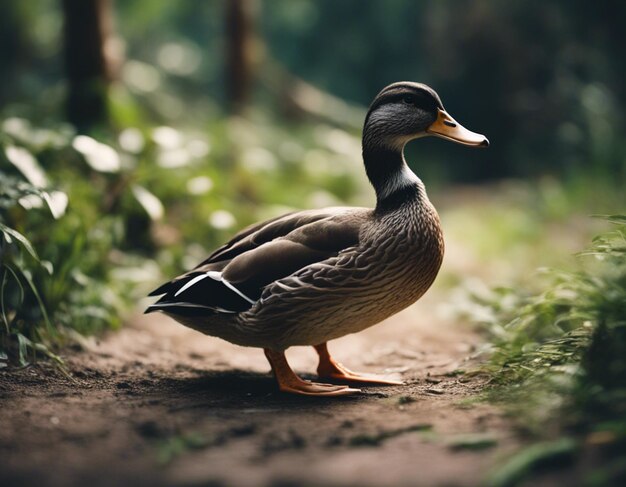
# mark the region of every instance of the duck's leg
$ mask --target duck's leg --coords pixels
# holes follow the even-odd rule
[[[354,394],[360,392],[360,389],[351,388],[345,385],[337,385],[311,382],[300,379],[293,371],[290,367],[286,359],[284,352],[279,352],[268,349],[264,349],[265,354],[270,364],[281,391],[303,395],[316,396],[337,396]]]
[[[332,358],[328,352],[327,343],[323,343],[314,347],[319,356],[319,364],[317,370],[319,378],[344,383],[354,383],[378,385],[402,385],[402,382],[385,378],[374,374],[369,374],[353,372]]]

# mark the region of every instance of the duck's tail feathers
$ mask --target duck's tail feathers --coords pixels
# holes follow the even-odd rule
[[[237,313],[249,309],[256,301],[222,277],[222,273],[217,271],[193,272],[180,279],[166,283],[152,292],[150,296],[162,295],[158,301],[146,309],[145,313],[160,311],[173,314],[188,315],[198,315],[216,313]]]
[[[180,287],[184,286],[188,279],[182,278],[184,279],[178,279],[171,281],[169,281],[163,284],[156,289],[149,293],[148,296],[159,296],[168,293],[172,291],[176,292]],[[194,274],[197,275],[198,273]]]
[[[227,310],[222,308],[205,306],[183,302],[167,302],[165,303],[156,303],[148,307],[144,312],[144,314],[159,311],[182,315],[204,315],[214,313],[236,313],[236,311]]]

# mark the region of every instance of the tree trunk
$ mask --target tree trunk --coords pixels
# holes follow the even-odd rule
[[[226,68],[227,98],[231,112],[240,113],[249,101],[255,76],[255,51],[256,47],[255,30],[255,16],[257,9],[257,0],[228,0],[226,7]]]
[[[107,120],[107,89],[111,79],[111,70],[105,50],[106,44],[110,38],[112,30],[111,0],[63,0],[64,24],[64,51],[66,75],[68,83],[67,106],[67,118],[80,132],[84,132]]]

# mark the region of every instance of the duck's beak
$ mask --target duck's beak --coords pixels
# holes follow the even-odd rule
[[[426,129],[426,133],[433,135],[459,143],[464,145],[478,147],[489,147],[489,140],[483,135],[470,131],[457,122],[443,109],[438,109],[437,119]]]

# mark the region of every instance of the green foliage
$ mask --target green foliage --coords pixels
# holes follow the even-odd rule
[[[592,334],[609,322],[611,327],[620,327],[626,312],[626,294],[625,223],[620,215],[605,218],[616,225],[616,229],[595,238],[591,247],[578,255],[594,257],[594,262],[587,262],[585,267],[576,271],[542,270],[546,291],[534,293],[521,289],[500,287],[473,298],[480,307],[476,316],[492,338],[493,348],[488,368],[498,376],[493,379],[502,384],[520,382],[555,366],[579,363],[592,340]]]
[[[5,361],[25,365],[41,353],[61,362],[49,347],[62,338],[67,327],[90,333],[119,324],[120,297],[109,288],[107,259],[115,241],[115,218],[101,213],[98,204],[99,192],[104,192],[93,176],[70,170],[66,160],[71,158],[72,135],[64,126],[57,129],[35,129],[23,119],[4,120],[0,141],[2,170],[0,188],[0,231],[2,235],[0,269],[0,296],[2,327],[0,334],[0,350]],[[70,173],[72,185],[65,190],[51,189],[49,179],[64,186],[63,178]],[[51,170],[44,171],[43,164]]]
[[[29,337],[30,333],[23,327],[23,316],[28,309],[34,309],[45,326],[46,331],[50,331],[52,327],[40,290],[34,279],[34,274],[38,272],[50,272],[49,262],[42,262],[30,241],[19,231],[3,223],[4,217],[3,213],[12,210],[21,201],[30,201],[27,199],[34,197],[43,201],[49,198],[49,194],[25,181],[18,181],[0,172],[0,320],[2,327],[0,334],[0,367],[6,366],[10,356],[8,352],[14,352],[17,363],[26,365],[30,357],[37,352],[41,352],[58,361],[60,360],[41,343],[33,343]]]
[[[625,476],[626,472],[619,460],[626,445],[626,310],[626,215],[603,217],[614,225],[613,229],[594,238],[590,248],[579,254],[580,258],[593,258],[583,268],[575,272],[548,272],[547,292],[536,294],[510,289],[497,289],[488,299],[482,298],[479,303],[489,309],[482,321],[492,338],[491,358],[484,369],[492,375],[493,390],[489,397],[501,402],[514,412],[521,428],[539,437],[552,437],[566,430],[586,439],[588,444],[602,443],[603,476],[595,472],[593,485],[609,485]],[[517,478],[521,471],[532,470],[532,462],[511,459],[513,473],[500,473],[503,479]],[[513,481],[500,480],[493,485],[513,485]]]

